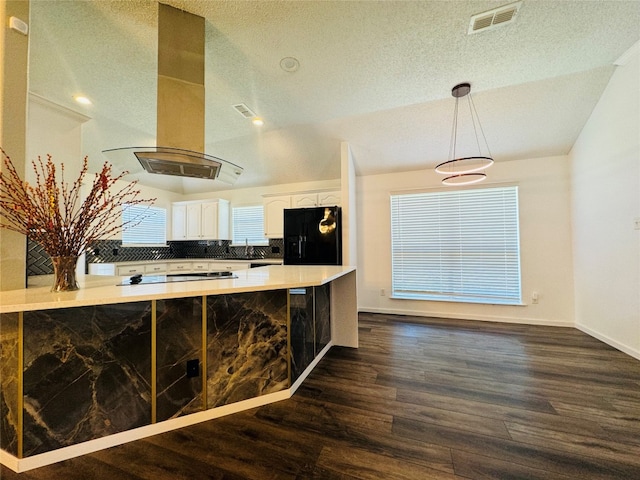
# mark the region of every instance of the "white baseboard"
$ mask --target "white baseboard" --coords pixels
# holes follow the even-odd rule
[[[292,396],[307,377],[332,346],[334,341],[330,341],[321,351],[290,388],[291,394]]]
[[[593,337],[635,358],[640,360],[640,351],[623,344],[586,326],[579,324],[575,324],[576,328]]]
[[[575,325],[571,322],[558,320],[531,318],[496,316],[495,315],[459,314],[447,312],[428,312],[417,310],[403,310],[379,308],[367,308],[357,310],[363,313],[375,313],[397,315],[405,315],[423,317],[474,320],[479,321],[496,322],[520,324],[565,327],[574,327]]]
[[[0,449],[0,463],[15,472],[20,472],[18,463],[19,459],[5,451]]]
[[[0,463],[12,470],[19,473],[55,463],[126,443],[202,422],[287,399],[293,394],[292,389],[282,391],[269,394],[200,412],[195,413],[130,430],[48,452],[20,459],[0,449]]]

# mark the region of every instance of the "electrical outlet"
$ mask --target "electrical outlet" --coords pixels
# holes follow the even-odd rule
[[[640,230],[640,217],[639,217],[634,220],[635,230]]]
[[[188,360],[186,363],[186,376],[189,378],[197,377],[200,375],[199,360],[197,359],[191,359],[193,360]]]
[[[531,296],[532,304],[538,304],[539,298],[539,293],[534,291]]]
[[[383,288],[381,289],[380,290],[380,296],[385,296],[386,294],[385,289]]]

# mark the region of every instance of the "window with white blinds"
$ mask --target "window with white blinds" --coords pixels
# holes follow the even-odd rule
[[[264,209],[261,204],[256,206],[233,207],[232,212],[232,225],[233,230],[232,237],[232,245],[245,245],[245,242],[252,246],[263,245],[268,245],[268,240],[264,235]]]
[[[392,269],[392,294],[394,298],[501,304],[521,304],[521,292],[519,240],[518,192],[516,186],[505,187],[391,195]]]
[[[123,246],[138,246],[147,245],[151,246],[160,245],[166,245],[166,209],[158,207],[143,205],[133,205],[125,204],[123,207],[122,216],[123,224],[127,222],[132,222],[125,226],[122,235],[122,242]]]

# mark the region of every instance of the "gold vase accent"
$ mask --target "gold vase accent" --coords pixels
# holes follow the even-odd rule
[[[76,256],[60,256],[51,258],[54,270],[54,282],[51,291],[53,292],[74,291],[79,289],[76,277],[76,268],[78,257]]]

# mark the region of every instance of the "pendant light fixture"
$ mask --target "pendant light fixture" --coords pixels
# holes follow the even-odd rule
[[[488,144],[484,135],[474,103],[470,94],[471,86],[469,83],[461,83],[452,88],[452,95],[455,99],[454,116],[452,128],[452,134],[449,155],[450,160],[443,162],[436,166],[435,171],[440,174],[447,175],[441,182],[446,185],[467,185],[479,182],[486,178],[485,169],[493,165],[494,161],[489,150]],[[467,97],[471,121],[478,149],[478,156],[456,157],[456,147],[458,132],[459,99],[466,96]],[[484,142],[488,156],[483,156],[478,135],[479,129]]]

